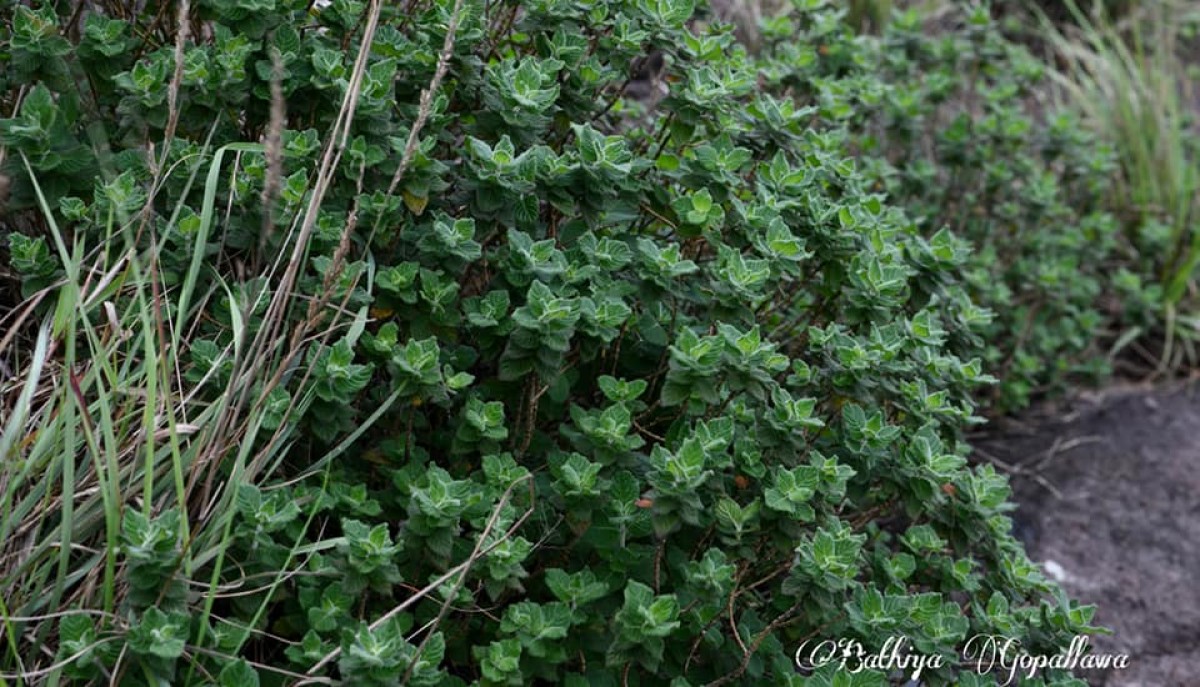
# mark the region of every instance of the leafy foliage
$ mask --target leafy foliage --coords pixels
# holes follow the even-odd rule
[[[778,84],[806,95],[839,123],[863,153],[862,172],[915,222],[928,244],[919,264],[942,280],[953,273],[963,289],[931,300],[928,317],[949,310],[970,327],[942,328],[935,319],[922,319],[909,333],[966,356],[982,347],[984,368],[1000,381],[984,401],[1003,411],[1022,408],[1035,396],[1061,390],[1069,382],[1099,378],[1107,369],[1102,349],[1111,327],[1149,324],[1157,315],[1154,269],[1139,258],[1107,200],[1116,163],[1111,147],[1087,133],[1077,118],[1034,105],[1050,85],[1046,68],[1021,46],[1005,40],[982,7],[958,15],[956,29],[931,39],[914,11],[896,15],[879,41],[866,42],[826,22],[809,21],[799,30],[780,23],[769,73]],[[1109,272],[1114,264],[1129,265],[1129,278],[1115,285]],[[924,275],[918,282],[923,290],[931,278]]]
[[[881,38],[856,36],[832,4],[809,0],[764,25],[765,51],[751,58],[723,25],[693,31],[691,0],[384,4],[368,55],[355,54],[376,4],[339,0],[310,12],[303,1],[212,2],[194,9],[205,30],[174,49],[169,3],[129,24],[89,11],[76,31],[50,7],[10,9],[8,88],[24,88],[20,108],[0,124],[18,209],[44,198],[53,219],[87,247],[121,236],[129,250],[150,251],[163,290],[211,297],[166,299],[169,319],[195,326],[176,379],[215,407],[242,401],[267,433],[201,456],[230,507],[211,518],[204,480],[184,481],[121,511],[121,600],[95,625],[64,615],[56,644],[70,676],[89,681],[119,669],[123,684],[244,684],[282,680],[281,669],[356,684],[827,684],[847,677],[797,675],[791,656],[800,642],[818,634],[878,644],[899,630],[925,653],[951,657],[973,633],[1013,635],[1032,651],[1061,647],[1092,618],[1039,574],[1010,533],[1007,481],[989,466],[969,466],[962,438],[995,371],[1006,408],[1069,371],[1098,328],[1099,272],[1117,243],[1110,220],[1091,209],[1109,162],[1064,119],[1040,130],[1018,106],[1039,70],[974,12],[947,38],[923,37],[913,16],[899,17]],[[269,324],[283,279],[271,264],[294,253],[298,297],[282,316],[307,351],[249,385],[234,375],[281,340]],[[653,112],[621,94],[631,66],[649,48],[667,53],[672,88]],[[63,267],[43,235],[10,234],[8,243],[28,293],[53,284]],[[241,481],[273,431],[295,439],[261,484]],[[41,600],[19,594],[6,603],[16,617],[33,616]],[[281,130],[272,132],[273,90],[287,99]],[[220,524],[199,543],[183,537],[198,522]],[[929,683],[954,684],[960,668],[951,661]],[[1055,672],[1029,684],[1079,684]],[[315,341],[303,336],[313,323],[330,325]],[[294,225],[312,230],[296,251]],[[335,133],[354,102],[347,136]],[[140,307],[121,291],[120,312]],[[183,442],[216,441],[206,430]]]

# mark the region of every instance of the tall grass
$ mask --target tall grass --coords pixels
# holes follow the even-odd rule
[[[20,671],[5,678],[56,681],[61,662],[37,670],[27,664],[36,657],[29,649],[45,642],[64,615],[85,611],[100,618],[100,636],[111,642],[128,628],[120,607],[127,585],[122,564],[122,530],[129,508],[152,522],[164,512],[176,512],[181,553],[178,575],[189,583],[201,569],[211,570],[214,585],[233,507],[234,490],[225,490],[210,504],[197,504],[188,477],[203,465],[203,456],[235,453],[230,473],[233,484],[256,476],[244,474],[251,448],[276,453],[286,445],[289,425],[272,441],[261,438],[261,403],[248,409],[244,431],[222,437],[209,432],[215,418],[223,413],[236,388],[200,397],[200,383],[186,383],[179,354],[187,350],[188,324],[213,294],[194,294],[195,279],[172,291],[160,281],[154,244],[136,239],[137,218],[110,217],[103,245],[87,245],[82,237],[66,237],[41,197],[44,218],[54,240],[64,276],[58,284],[23,306],[31,312],[37,300],[56,298],[53,310],[38,330],[31,357],[25,361],[18,399],[0,434],[0,586],[5,590],[4,648]],[[210,598],[215,589],[199,587],[201,598]],[[235,343],[245,339],[245,331],[234,331]],[[235,357],[237,344],[223,353]]]
[[[1200,259],[1200,234],[1196,230],[1200,184],[1200,150],[1194,142],[1197,101],[1186,48],[1180,36],[1180,26],[1195,20],[1198,12],[1187,3],[1167,1],[1140,4],[1118,20],[1102,12],[1084,14],[1074,2],[1067,2],[1076,22],[1070,29],[1057,26],[1042,15],[1042,26],[1057,59],[1054,75],[1065,104],[1081,113],[1089,124],[1114,146],[1120,166],[1119,191],[1113,202],[1131,228],[1133,243],[1153,262],[1163,288],[1163,314],[1167,329],[1158,371],[1180,362],[1197,363],[1193,342],[1196,332],[1196,318],[1180,313],[1186,298],[1195,294],[1194,274]],[[1165,240],[1142,233],[1143,229],[1164,223],[1169,230]]]
[[[294,248],[257,272],[271,287],[248,293],[230,286],[207,262],[209,241],[226,221],[216,205],[219,187],[242,153],[280,154],[259,143],[234,143],[213,151],[206,147],[189,168],[171,172],[187,176],[187,189],[203,174],[200,226],[190,234],[192,260],[178,285],[167,285],[159,268],[159,254],[184,202],[161,213],[166,229],[156,225],[157,203],[151,194],[142,213],[108,216],[103,237],[72,235],[60,228],[31,168],[26,163],[61,269],[62,279],[25,301],[1,325],[16,328],[41,321],[15,353],[17,378],[0,387],[12,411],[0,420],[0,663],[0,684],[59,684],[73,657],[58,652],[57,632],[64,617],[83,614],[96,621],[96,642],[85,650],[122,645],[132,618],[125,603],[130,591],[129,552],[138,546],[131,521],[175,522],[178,562],[174,577],[186,590],[188,609],[199,618],[187,654],[211,653],[204,636],[229,579],[224,557],[237,511],[237,484],[254,484],[267,491],[284,479],[318,476],[393,404],[399,392],[386,399],[350,436],[306,464],[303,475],[284,474],[281,467],[314,392],[299,361],[307,348],[323,345],[334,332],[363,331],[367,317],[365,309],[347,321],[330,279],[297,319],[295,287],[299,267],[307,263],[308,241],[329,180],[338,173],[379,12],[375,2],[338,122],[330,133],[306,212],[294,222],[287,242]],[[213,370],[228,362],[233,371],[220,389],[211,373],[199,380],[188,378],[188,355],[197,322],[221,296],[230,301],[231,339]],[[293,548],[287,564],[254,586],[270,590],[297,572],[316,549],[338,545],[340,537]],[[291,392],[282,415],[266,401],[273,391],[286,388]],[[271,303],[266,318],[251,329],[248,314],[259,310],[257,300]],[[119,685],[126,662],[118,661],[109,682]],[[282,101],[278,99],[272,129],[282,128]],[[312,521],[318,504],[300,504]],[[241,626],[243,644],[258,630]],[[0,348],[15,340],[3,335]],[[147,187],[161,188],[160,177]]]

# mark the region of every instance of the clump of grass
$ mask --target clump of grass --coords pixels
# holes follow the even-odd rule
[[[166,284],[158,263],[165,235],[179,231],[177,206],[164,228],[152,221],[156,198],[150,193],[141,213],[110,212],[103,242],[61,228],[28,160],[24,165],[55,252],[61,277],[23,302],[0,322],[0,358],[26,332],[31,345],[16,346],[14,372],[0,390],[0,458],[0,641],[0,652],[18,671],[0,674],[0,684],[68,680],[74,661],[124,643],[136,630],[133,611],[177,595],[200,620],[184,654],[201,653],[210,619],[225,623],[214,604],[228,596],[220,586],[239,499],[238,484],[271,489],[312,395],[307,375],[282,409],[271,393],[284,388],[286,369],[311,346],[321,346],[334,331],[365,325],[365,311],[348,324],[339,319],[342,309],[326,308],[334,294],[328,280],[298,324],[285,317],[293,308],[296,258],[274,288],[251,292],[231,287],[219,274],[212,288],[200,287],[208,237],[226,222],[215,203],[223,171],[247,152],[279,159],[282,96],[277,86],[266,143],[233,143],[203,154],[190,171],[187,188],[205,171],[199,227],[193,231],[192,260],[180,284]],[[193,379],[187,359],[196,337],[194,323],[221,297],[228,298],[233,323],[232,342],[220,351],[207,376]],[[331,135],[319,181],[327,182],[337,168],[365,66],[365,56],[357,64],[336,131]],[[340,443],[314,458],[304,475],[319,475],[396,401],[394,394]],[[283,566],[255,584],[272,590],[301,569],[310,555],[297,540]],[[96,629],[91,642],[71,654],[59,631],[73,618],[88,619]],[[246,316],[258,308],[255,300],[271,301],[275,315],[264,326],[280,336],[253,335]],[[292,242],[302,254],[323,195],[314,193],[307,221]],[[116,685],[135,662],[123,653],[107,676]],[[227,365],[233,370],[221,388],[213,389],[214,371]],[[281,270],[278,261],[257,271],[269,281]],[[363,44],[369,46],[378,14],[376,5]],[[310,523],[317,503],[300,503]],[[262,670],[303,678],[274,667],[251,663]],[[163,584],[151,586],[149,567]],[[243,626],[245,643],[255,629]]]
[[[1194,273],[1200,258],[1200,235],[1195,231],[1200,185],[1200,152],[1193,142],[1195,97],[1193,78],[1187,66],[1186,49],[1180,30],[1195,11],[1177,2],[1147,3],[1118,20],[1103,11],[1085,13],[1072,1],[1069,6],[1075,20],[1072,27],[1059,27],[1042,14],[1042,25],[1056,58],[1055,76],[1063,103],[1081,113],[1086,121],[1114,146],[1120,168],[1114,207],[1124,219],[1144,260],[1152,262],[1162,288],[1162,305],[1167,331],[1159,364],[1159,373],[1184,361],[1196,363],[1190,332],[1179,327],[1181,306],[1186,298],[1195,294]],[[1167,231],[1153,231],[1154,227],[1165,227]]]
[[[196,393],[207,380],[189,382],[181,372],[181,355],[189,349],[187,312],[196,312],[212,294],[191,293],[191,283],[170,291],[160,281],[154,248],[136,240],[137,217],[111,218],[105,245],[89,245],[59,228],[30,172],[63,272],[62,279],[19,307],[17,317],[32,314],[40,301],[53,299],[54,309],[37,331],[32,351],[20,361],[16,399],[0,433],[0,455],[7,457],[0,471],[0,583],[4,588],[2,644],[23,671],[9,678],[37,679],[60,676],[65,660],[35,668],[28,647],[48,642],[64,615],[83,614],[95,618],[106,643],[130,630],[126,609],[136,573],[121,554],[137,547],[135,522],[171,522],[177,544],[169,555],[176,570],[170,576],[197,595],[207,617],[215,588],[204,589],[206,579],[220,569],[236,495],[232,488],[214,495],[208,503],[197,503],[194,476],[207,455],[233,454],[231,484],[262,479],[248,468],[255,448],[275,457],[286,446],[291,425],[284,421],[275,438],[264,427],[265,407],[259,402],[247,409],[240,433],[213,434],[214,420],[226,412],[236,389],[233,382],[212,402]],[[232,346],[220,355],[233,359],[240,355]]]

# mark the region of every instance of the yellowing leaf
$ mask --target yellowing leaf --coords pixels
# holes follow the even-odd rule
[[[414,214],[418,216],[422,214],[428,202],[428,196],[417,196],[406,190],[402,194],[403,200],[407,208]]]

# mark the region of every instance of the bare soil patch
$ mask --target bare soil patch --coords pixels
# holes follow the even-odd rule
[[[1015,494],[1017,534],[1025,541],[1031,558],[1062,583],[1072,597],[1098,606],[1096,621],[1114,631],[1113,635],[1092,640],[1099,652],[1129,654],[1129,669],[1082,675],[1090,684],[1108,687],[1180,687],[1200,684],[1200,383],[1193,381],[1167,389],[1128,388],[1078,398],[1049,417],[1044,409],[1035,420],[1001,422],[975,441],[977,459],[991,459],[1010,471]]]

